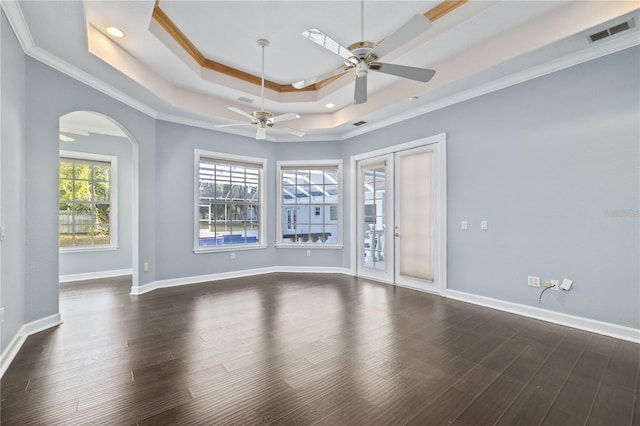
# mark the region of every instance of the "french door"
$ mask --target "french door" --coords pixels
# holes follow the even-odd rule
[[[381,155],[361,159],[356,162],[357,174],[357,223],[356,227],[357,241],[357,275],[427,291],[440,293],[443,288],[445,269],[443,260],[444,234],[443,183],[440,143],[433,143]]]

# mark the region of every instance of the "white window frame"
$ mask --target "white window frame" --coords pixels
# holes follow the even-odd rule
[[[194,236],[193,241],[194,245],[193,252],[197,254],[234,251],[261,249],[267,248],[268,246],[266,239],[267,234],[266,229],[267,222],[266,217],[267,208],[266,189],[267,159],[245,156],[195,149],[194,154],[194,226],[193,224]],[[222,163],[228,162],[237,163],[242,163],[253,166],[259,169],[259,222],[260,226],[259,237],[259,242],[256,244],[233,244],[226,246],[199,247],[200,237],[200,220],[199,216],[200,206],[200,191],[199,187],[200,179],[199,173],[200,167],[200,160],[204,158]]]
[[[59,253],[65,253],[99,251],[113,251],[118,249],[118,181],[117,156],[84,152],[59,150],[59,159],[66,158],[77,160],[109,162],[111,164],[110,169],[110,179],[109,183],[110,187],[110,198],[109,231],[110,243],[98,245],[76,246],[59,247]]]
[[[277,161],[277,198],[278,200],[277,207],[276,248],[290,248],[339,249],[343,248],[343,168],[341,159],[333,159],[331,160],[316,160],[294,161]],[[312,169],[315,167],[320,168],[337,167],[337,186],[338,190],[337,203],[337,221],[338,239],[336,243],[296,242],[283,242],[283,210],[288,206],[284,204],[282,195],[283,193],[283,169],[299,168],[302,169]]]

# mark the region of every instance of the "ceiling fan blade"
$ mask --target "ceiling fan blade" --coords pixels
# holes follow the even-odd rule
[[[301,137],[305,135],[305,132],[295,129],[283,126],[275,126],[272,128],[276,129],[287,132],[287,133]]]
[[[367,102],[367,74],[362,75],[364,76],[360,76],[356,78],[355,88],[354,101],[355,104],[361,104]]]
[[[303,32],[302,36],[308,39],[330,51],[340,56],[345,59],[355,56],[352,52],[325,34],[321,30],[313,28],[315,29],[310,29]]]
[[[330,78],[344,73],[348,70],[343,67],[337,68],[339,69],[322,74],[312,77],[307,78],[304,80],[292,83],[293,87],[298,88],[296,89],[301,89],[316,83]]]
[[[231,111],[236,112],[236,113],[248,118],[253,119],[253,116],[250,114],[238,108],[234,107],[226,107]]]
[[[256,140],[264,140],[266,137],[266,128],[264,127],[258,127],[257,130],[256,136]]]
[[[213,126],[216,128],[233,127],[250,125],[254,123],[235,123],[233,124],[225,124]]]
[[[425,82],[429,81],[435,74],[435,70],[414,67],[384,63],[378,63],[374,62],[369,65],[369,69],[375,71],[418,81]]]
[[[59,134],[59,141],[66,142],[71,142],[76,140],[72,138],[64,135],[63,134]]]
[[[295,113],[288,113],[284,114],[273,117],[271,121],[274,123],[279,123],[285,121],[292,120],[300,118],[300,115],[299,115]]]
[[[369,53],[368,57],[381,58],[431,28],[431,21],[423,15],[417,14],[406,23],[392,34],[384,39],[384,40]]]
[[[89,132],[84,130],[61,127],[60,130],[61,133],[73,134],[77,135],[86,136],[90,136]]]

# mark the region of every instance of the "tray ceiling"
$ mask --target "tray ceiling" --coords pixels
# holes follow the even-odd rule
[[[383,62],[436,69],[436,76],[426,84],[377,73],[369,74],[369,102],[353,106],[353,72],[303,91],[291,88],[290,83],[341,67],[342,59],[300,36],[305,29],[318,28],[346,46],[361,40],[360,1],[158,1],[18,1],[3,1],[1,5],[27,53],[155,117],[210,128],[220,124],[239,122],[241,118],[226,108],[231,105],[249,112],[260,109],[260,51],[255,41],[263,37],[271,42],[265,52],[266,110],[278,114],[295,111],[302,116],[290,125],[308,132],[304,139],[274,132],[267,137],[272,141],[339,140],[598,56],[638,44],[638,26],[593,44],[586,35],[618,21],[639,22],[637,1],[477,1],[463,2],[415,1],[365,1],[364,6],[364,32],[366,41],[380,42],[417,13],[432,17],[433,28],[383,58]],[[126,33],[124,38],[114,38],[105,32],[107,26],[116,26]],[[255,130],[239,127],[220,130],[253,136]],[[367,121],[367,125],[353,127],[357,121]]]

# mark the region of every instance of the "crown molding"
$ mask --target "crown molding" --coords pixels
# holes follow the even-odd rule
[[[157,118],[158,111],[132,97],[88,73],[65,61],[36,45],[32,37],[23,14],[16,0],[3,0],[0,4],[25,54],[61,72],[66,75],[91,87],[153,118]]]
[[[509,87],[514,85],[620,51],[640,44],[639,34],[635,31],[629,34],[622,35],[601,44],[595,43],[583,50],[507,76],[427,104],[407,112],[397,114],[356,129],[329,134],[313,135],[307,134],[304,138],[297,139],[268,135],[267,142],[296,142],[341,141],[358,136],[395,124],[462,102]],[[210,121],[197,119],[189,116],[163,113],[129,95],[35,45],[17,0],[1,0],[0,4],[25,54],[127,105],[155,119],[252,138],[254,133],[235,128],[215,128]]]
[[[344,140],[376,130],[462,102],[512,86],[586,62],[635,46],[640,45],[640,39],[637,32],[634,32],[599,45],[591,45],[586,49],[513,74],[503,77],[482,85],[433,102],[428,103],[419,108],[389,117],[362,128],[354,129],[343,134],[342,139]]]
[[[208,69],[258,86],[261,85],[261,77],[237,69],[213,60],[206,57],[185,34],[169,17],[159,6],[159,0],[156,0],[153,8],[152,17],[181,48],[202,68]],[[301,89],[296,89],[290,84],[280,84],[264,79],[265,87],[279,93],[306,91],[317,91],[346,74],[341,74],[334,76]],[[468,2],[468,0],[445,0],[431,9],[422,14],[432,22],[436,21],[457,8]]]
[[[34,47],[35,43],[28,28],[23,14],[16,0],[0,0],[0,6],[4,12],[25,54],[30,49]]]

